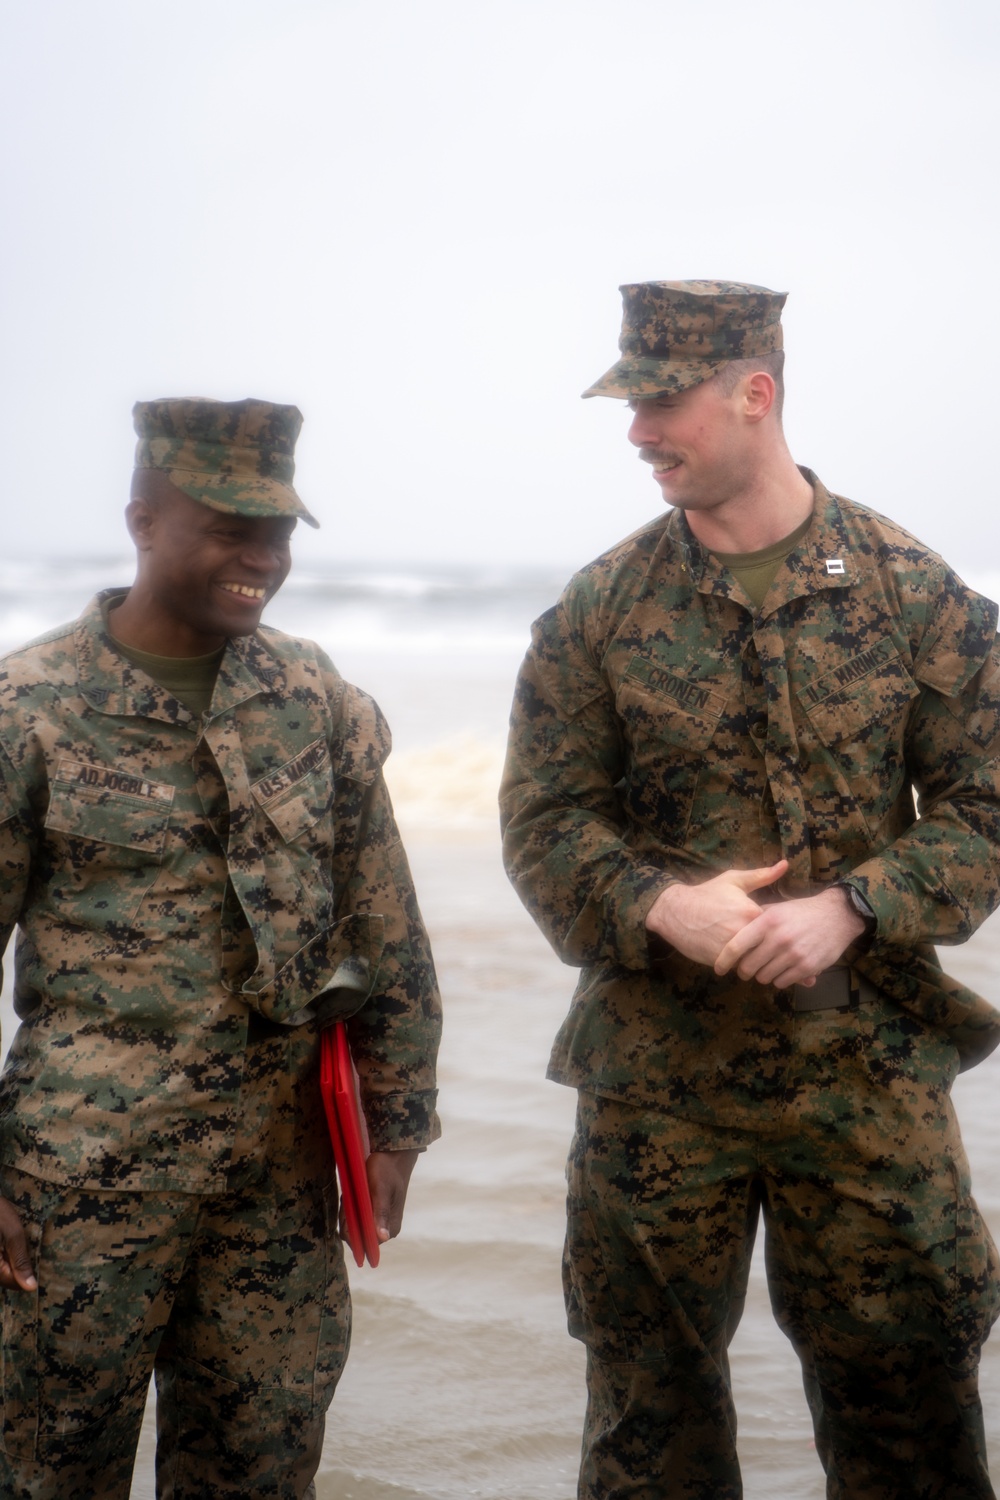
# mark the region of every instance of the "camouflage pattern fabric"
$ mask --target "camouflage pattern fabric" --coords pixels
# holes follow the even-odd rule
[[[978,1351],[1000,1307],[996,1250],[970,1195],[968,1168],[948,1094],[956,1055],[943,1037],[882,998],[854,1012],[810,1012],[798,1016],[781,1112],[757,1130],[734,1131],[581,1093],[569,1168],[568,1231],[564,1269],[570,1331],[587,1344],[589,1393],[580,1492],[587,1499],[738,1500],[742,1496],[727,1351],[743,1307],[755,1228],[761,1206],[766,1220],[768,1276],[777,1319],[801,1355],[830,1500],[900,1500],[903,1495],[936,1500],[987,1500],[992,1497],[976,1378]]]
[[[787,295],[760,286],[726,281],[694,280],[637,283],[620,286],[623,302],[622,330],[619,343],[622,358],[584,393],[583,397],[602,396],[634,399],[680,391],[706,380],[729,361],[758,357],[783,348],[783,332],[779,319]]]
[[[297,1078],[290,1068],[290,1030],[255,1022],[258,1037],[247,1047],[241,1109],[225,1187],[216,1194],[98,1191],[45,1183],[9,1167],[0,1172],[0,1189],[24,1215],[40,1284],[37,1294],[6,1294],[2,1300],[4,1389],[0,1492],[11,1500],[60,1500],[80,1496],[127,1500],[150,1374],[155,1370],[157,1390],[157,1493],[161,1500],[243,1500],[248,1495],[296,1500],[313,1493],[311,1482],[321,1456],[325,1414],[346,1359],[350,1333],[350,1304],[329,1154],[314,1126],[315,1078]]]
[[[559,603],[537,622],[515,694],[501,801],[505,865],[524,903],[563,961],[583,969],[548,1075],[581,1091],[581,1128],[571,1157],[567,1289],[571,1330],[588,1342],[590,1405],[580,1495],[651,1500],[667,1493],[713,1500],[740,1494],[724,1348],[740,1316],[750,1240],[760,1202],[772,1226],[771,1288],[779,1318],[801,1355],[831,1497],[988,1496],[976,1391],[978,1354],[997,1307],[996,1257],[973,1206],[947,1091],[956,1070],[980,1060],[1000,1042],[1000,1014],[941,971],[931,944],[963,942],[1000,902],[1000,675],[995,606],[967,589],[943,563],[893,522],[830,493],[806,470],[815,492],[814,522],[783,563],[761,610],[674,510],[624,541],[573,578]],[[761,867],[785,856],[790,866],[775,896],[809,896],[838,880],[857,887],[878,918],[871,949],[847,957],[878,994],[879,1014],[795,1013],[791,995],[695,964],[646,934],[644,915],[671,878],[696,883],[724,869]],[[915,1461],[927,1484],[909,1487]]]
[[[251,516],[294,515],[315,528],[319,525],[293,489],[294,447],[304,419],[296,407],[252,399],[232,402],[183,398],[137,402],[133,408],[133,424],[138,437],[135,458],[135,469],[160,469],[176,487],[194,499],[220,511]]]
[[[318,648],[270,629],[227,643],[209,713],[200,720],[117,652],[103,625],[100,599],[78,620],[0,662],[0,948],[18,923],[15,1004],[21,1022],[0,1081],[0,1160],[40,1178],[81,1188],[196,1192],[219,1191],[227,1182],[239,1114],[248,1023],[254,1012],[288,1030],[287,1065],[297,1079],[316,1074],[320,1024],[346,1014],[374,1150],[423,1147],[438,1134],[433,1073],[441,1017],[432,960],[381,771],[390,744],[383,718],[370,698],[344,682]]]
[[[982,999],[941,973],[931,944],[963,942],[1000,902],[1000,659],[995,646],[996,606],[967,589],[942,562],[889,520],[832,495],[811,475],[817,495],[813,525],[781,568],[760,614],[725,568],[696,542],[679,510],[636,533],[574,578],[558,605],[539,620],[517,684],[501,800],[507,870],[523,901],[564,961],[584,967],[571,1010],[555,1044],[549,1076],[572,1086],[718,1123],[755,1124],[781,1100],[793,1022],[789,995],[713,972],[648,942],[644,915],[669,878],[698,881],[728,867],[751,868],[789,859],[779,894],[803,897],[841,879],[859,889],[879,919],[877,941],[854,964],[873,984],[925,1021],[946,1030],[968,1066],[1000,1042],[1000,1015]],[[916,821],[911,788],[919,792],[921,817]]]

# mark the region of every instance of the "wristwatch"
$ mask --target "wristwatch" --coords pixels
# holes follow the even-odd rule
[[[853,909],[865,922],[864,930],[857,942],[869,945],[877,932],[878,924],[877,916],[864,896],[857,888],[846,882],[838,882],[838,886],[845,891]]]

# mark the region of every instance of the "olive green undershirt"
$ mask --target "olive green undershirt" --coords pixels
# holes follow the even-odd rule
[[[758,609],[762,606],[768,590],[782,563],[809,529],[812,519],[810,514],[802,524],[786,537],[764,549],[747,553],[726,553],[714,551],[714,555],[738,581]]]
[[[123,644],[115,638],[116,649],[132,664],[140,668],[160,686],[177,698],[189,711],[198,716],[204,713],[210,705],[218,670],[225,647],[209,654],[193,657],[175,657],[154,655]],[[108,622],[108,612],[105,605],[105,621]]]

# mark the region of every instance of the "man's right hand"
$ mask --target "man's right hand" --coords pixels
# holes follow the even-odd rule
[[[0,1198],[0,1286],[12,1290],[34,1291],[37,1287],[37,1281],[33,1273],[25,1232],[19,1215],[8,1200]]]
[[[745,926],[759,916],[761,909],[749,893],[773,884],[785,874],[789,863],[783,859],[771,866],[750,870],[729,870],[696,886],[677,882],[665,888],[655,900],[645,918],[645,926],[685,956],[711,967],[730,939]]]

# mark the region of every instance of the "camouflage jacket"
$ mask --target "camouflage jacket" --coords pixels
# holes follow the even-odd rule
[[[966,1066],[1000,1041],[1000,1014],[941,971],[930,943],[960,943],[1000,901],[1000,659],[995,648],[996,606],[967,589],[942,562],[891,521],[828,492],[807,470],[817,495],[811,527],[780,569],[759,614],[730,572],[695,540],[681,511],[672,511],[619,544],[573,578],[558,604],[538,620],[516,690],[501,801],[507,871],[526,905],[563,960],[585,968],[555,1048],[549,1076],[580,1088],[734,1122],[778,1099],[791,1036],[790,995],[713,972],[646,938],[644,915],[670,876],[696,882],[724,869],[790,861],[780,894],[796,897],[845,878],[863,893],[878,917],[878,937],[856,967],[925,1021],[949,1031]]]
[[[390,748],[386,725],[374,701],[342,679],[316,646],[266,628],[226,646],[209,712],[199,719],[117,651],[103,624],[100,595],[80,619],[7,656],[0,664],[0,953],[16,923],[15,1005],[20,1021],[0,1083],[0,1158],[40,1177],[85,1186],[206,1191],[222,1186],[236,1126],[244,1052],[252,1010],[287,1041],[287,1066],[305,1079],[316,1072],[320,1023],[347,1014],[374,1148],[422,1147],[438,1133],[433,1077],[441,1017],[433,963],[380,768]]]

